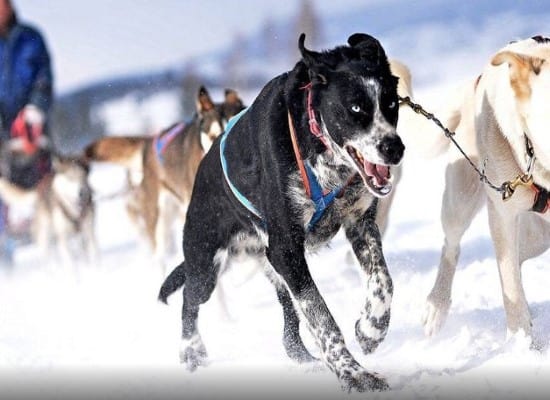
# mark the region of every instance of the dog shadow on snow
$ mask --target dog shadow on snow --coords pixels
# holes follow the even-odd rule
[[[398,267],[404,267],[408,271],[413,270],[418,273],[428,273],[438,266],[440,258],[443,239],[439,236],[434,238],[434,248],[424,248],[402,250],[389,246],[386,242],[384,247],[389,269],[398,272]],[[464,241],[461,245],[461,251],[457,269],[467,266],[474,262],[483,260],[489,258],[494,258],[494,251],[492,242],[490,237],[486,236],[479,236],[474,239]],[[399,229],[407,230],[406,226],[400,226]]]

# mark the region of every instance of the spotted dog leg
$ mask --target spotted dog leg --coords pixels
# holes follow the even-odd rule
[[[387,390],[389,387],[384,379],[376,374],[367,371],[356,361],[347,348],[342,334],[315,285],[312,283],[307,290],[303,291],[296,299],[296,304],[305,317],[309,329],[316,340],[321,351],[322,358],[331,371],[335,373],[341,385],[343,390],[348,391]]]
[[[365,305],[357,322],[355,328],[356,337],[362,349],[365,354],[373,352],[384,339],[388,329],[390,318],[391,303],[393,291],[393,284],[383,256],[381,238],[378,227],[374,221],[374,213],[375,207],[371,207],[359,220],[345,225],[346,235],[352,247],[361,267],[367,275],[367,289]]]
[[[343,389],[347,391],[386,390],[388,386],[384,379],[364,369],[353,357],[347,348],[342,334],[312,278],[302,251],[295,242],[285,241],[286,246],[282,246],[278,243],[269,246],[267,252],[268,259],[281,279],[281,284],[286,285],[297,309],[303,317],[306,324],[316,341],[321,351],[321,357],[329,369],[335,373]]]

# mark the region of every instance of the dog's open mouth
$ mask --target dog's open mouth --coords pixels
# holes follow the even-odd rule
[[[354,162],[365,184],[372,194],[378,197],[385,197],[390,193],[392,189],[391,176],[389,167],[384,165],[375,164],[367,161],[357,149],[352,146],[346,146],[346,149]]]

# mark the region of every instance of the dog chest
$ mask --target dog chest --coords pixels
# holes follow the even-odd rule
[[[353,224],[362,218],[372,204],[374,199],[365,188],[354,186],[345,189],[340,197],[336,198],[334,202],[326,209],[322,217],[316,223],[312,229],[307,229],[309,218],[314,211],[313,205],[309,205],[304,216],[304,228],[307,232],[305,245],[307,250],[312,251],[327,244],[336,234],[344,223]]]

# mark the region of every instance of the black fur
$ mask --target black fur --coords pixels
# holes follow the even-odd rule
[[[538,35],[531,38],[536,41],[538,43],[546,43],[550,42],[550,38],[544,37],[540,35]]]
[[[164,282],[159,292],[158,299],[163,303],[167,304],[167,298],[173,293],[184,285],[185,281],[184,267],[185,261],[182,261],[169,275]]]
[[[304,252],[323,245],[343,227],[365,274],[368,287],[366,303],[356,326],[357,339],[365,352],[373,351],[384,338],[389,322],[389,308],[393,287],[383,256],[379,231],[375,223],[376,199],[357,173],[359,169],[345,150],[352,143],[364,149],[366,156],[381,159],[373,162],[388,165],[399,163],[405,149],[395,130],[397,119],[397,79],[391,74],[385,53],[379,42],[369,35],[355,34],[349,38],[349,45],[322,52],[310,51],[304,47],[305,35],[300,36],[299,45],[303,58],[292,70],[275,78],[266,85],[254,102],[233,128],[227,139],[225,152],[231,183],[261,211],[262,219],[249,212],[234,196],[225,180],[220,161],[220,140],[215,142],[199,167],[185,226],[183,247],[185,259],[166,280],[159,296],[162,300],[183,284],[182,338],[185,343],[181,353],[182,360],[191,371],[203,362],[206,352],[196,326],[199,306],[208,300],[214,288],[224,258],[246,240],[246,246],[267,258],[267,265],[284,313],[285,328],[283,343],[289,356],[297,361],[309,361],[314,359],[305,347],[298,332],[298,314],[302,317],[319,344],[322,360],[336,374],[345,390],[380,390],[388,387],[383,379],[364,370],[347,349],[342,335],[310,275]],[[311,231],[306,227],[313,210],[312,202],[306,195],[293,150],[287,112],[291,115],[301,155],[313,168],[324,188],[346,187]],[[303,87],[312,82],[312,103],[316,116],[332,146],[330,151],[310,132],[307,113],[307,92]]]

